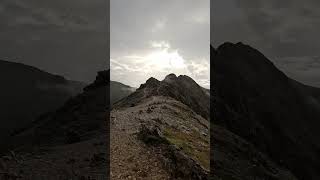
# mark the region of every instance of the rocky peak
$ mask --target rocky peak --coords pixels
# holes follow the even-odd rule
[[[104,84],[108,81],[109,81],[110,74],[110,70],[106,70],[102,71],[98,72],[98,73],[94,82],[94,83],[99,84]]]
[[[236,43],[226,42],[222,44],[217,48],[217,51],[221,51],[234,48],[242,48],[255,50],[253,48],[241,42]]]
[[[160,82],[160,81],[153,77],[149,78],[146,82],[146,83],[139,85],[141,86],[137,89],[142,89],[147,87],[150,88],[154,88],[158,86]]]
[[[159,83],[159,80],[155,79],[157,78],[152,77],[150,78],[146,81],[146,84],[155,84]]]
[[[235,44],[227,42],[219,46],[217,49],[211,48],[212,55],[211,55],[214,60],[212,61],[215,71],[219,71],[215,74],[225,73],[229,73],[230,78],[233,77],[238,79],[243,78],[258,86],[264,86],[268,89],[268,86],[283,86],[283,83],[286,83],[287,79],[287,76],[276,68],[276,66],[266,57],[262,53],[248,45],[246,45],[240,42]]]
[[[168,78],[173,78],[173,79],[178,77],[173,73],[170,74],[168,74],[165,78],[165,79]]]
[[[254,48],[241,42],[235,43],[226,42],[218,47],[215,52],[215,54],[227,57],[232,57],[233,59],[230,58],[225,60],[229,61],[233,60],[242,64],[245,65],[245,63],[250,63],[250,65],[258,67],[265,66],[267,65],[269,68],[273,68],[274,69],[275,67],[271,61],[264,56],[261,52]]]
[[[107,70],[99,71],[97,74],[95,81],[91,84],[84,88],[85,91],[99,87],[105,86],[109,83],[110,79],[110,71],[109,69]]]
[[[194,86],[192,87],[198,88],[201,86],[197,84],[191,77],[184,75],[179,75],[179,77],[177,78],[179,82],[189,86]]]
[[[170,83],[171,82],[175,81],[177,78],[178,77],[174,74],[172,73],[168,75],[167,75],[163,81]]]

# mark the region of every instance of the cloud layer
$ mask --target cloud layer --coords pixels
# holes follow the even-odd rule
[[[128,0],[111,0],[111,48],[111,79],[122,82],[136,87],[143,83],[151,76],[161,79],[166,75],[170,73],[185,74],[190,76],[203,86],[209,87],[209,63],[210,17],[209,0],[201,0],[196,2],[192,0],[166,0],[162,1],[154,0],[138,0],[134,1]]]

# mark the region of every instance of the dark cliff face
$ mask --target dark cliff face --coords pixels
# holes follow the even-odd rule
[[[320,144],[318,140],[320,136],[318,129],[320,126],[320,108],[319,89],[306,86],[289,78],[275,67],[265,56],[258,51],[248,46],[241,43],[234,44],[230,43],[226,43],[215,49],[211,46],[211,57],[212,69],[213,105],[212,111],[214,118],[211,122],[222,126],[252,143],[261,151],[267,154],[277,163],[291,170],[292,173],[302,179],[318,179],[320,176],[320,155],[319,150]]]
[[[116,104],[116,106],[120,106],[133,105],[146,98],[154,96],[168,96],[177,100],[190,107],[197,113],[206,119],[210,119],[210,107],[209,103],[210,99],[209,93],[205,89],[200,86],[191,78],[187,76],[183,75],[178,76],[178,77],[174,74],[169,74],[162,82],[152,77],[147,80],[145,84],[143,84],[133,93],[126,98]]]

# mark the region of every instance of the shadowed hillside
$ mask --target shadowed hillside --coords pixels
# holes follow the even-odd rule
[[[51,178],[56,179],[106,179],[108,176],[108,140],[109,139],[107,118],[109,118],[108,110],[109,106],[109,71],[103,71],[98,73],[95,81],[84,88],[83,92],[71,98],[55,111],[44,115],[39,118],[28,127],[10,137],[11,146],[10,150],[0,160],[3,165],[0,169],[4,174],[13,178],[32,179],[36,178],[45,179]]]
[[[0,123],[1,129],[0,135],[1,147],[7,143],[3,140],[7,139],[8,135],[31,123],[33,121],[39,116],[48,112],[53,111],[63,104],[66,100],[82,91],[82,89],[85,85],[83,83],[66,80],[65,78],[42,71],[34,67],[12,62],[0,61],[0,80],[1,84],[0,95]]]
[[[247,45],[240,43],[234,44],[230,43],[226,43],[215,49],[211,47],[211,61],[213,69],[212,88],[213,86],[213,106],[212,111],[214,118],[213,123],[246,141],[257,151],[262,154],[275,164],[283,169],[287,169],[293,174],[300,179],[319,179],[320,162],[319,143],[320,134],[319,130],[320,108],[319,89],[302,84],[289,78],[275,67],[264,55]],[[249,172],[244,171],[240,171],[236,179],[244,179],[255,176],[259,178],[269,177],[275,179],[294,179],[280,176],[280,171],[268,169],[266,163],[262,164],[257,157],[257,162],[252,164],[257,169]],[[224,159],[220,157],[219,151],[223,148],[220,144],[230,142],[226,137],[220,137],[220,141],[214,146],[218,152],[212,156],[216,169],[216,175],[225,176],[234,176],[236,169],[232,172],[228,166],[235,166],[230,162],[230,156]],[[215,135],[215,129],[213,129],[213,138]],[[240,149],[239,154],[234,153],[240,157]],[[241,169],[241,165],[236,168]],[[253,175],[256,173],[260,175]]]

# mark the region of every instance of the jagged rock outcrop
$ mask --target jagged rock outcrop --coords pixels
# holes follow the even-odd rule
[[[110,70],[105,70],[103,71],[99,71],[94,82],[91,84],[85,87],[84,90],[87,91],[91,89],[95,89],[101,87],[105,87],[108,82],[109,84],[110,78]]]
[[[247,45],[240,43],[235,44],[231,43],[226,43],[215,49],[211,46],[211,61],[213,69],[212,84],[214,90],[212,101],[213,106],[212,111],[214,118],[211,122],[220,126],[239,136],[250,143],[261,152],[269,156],[274,162],[282,167],[287,168],[296,176],[300,179],[319,179],[320,159],[319,149],[320,145],[319,140],[320,134],[319,130],[320,108],[319,89],[306,86],[289,78],[272,64],[263,54]],[[220,157],[213,157],[213,159]]]

